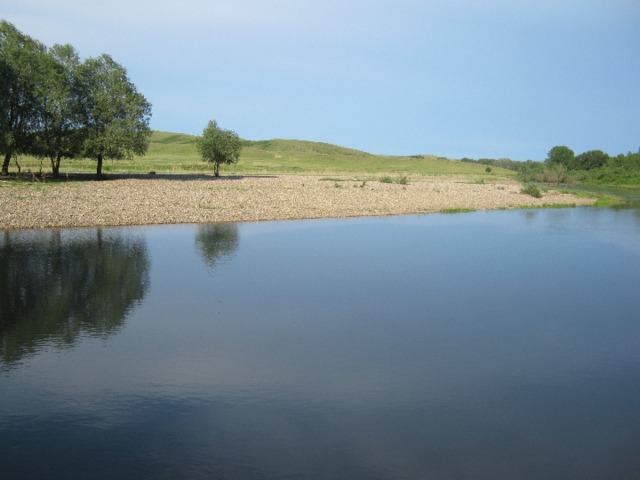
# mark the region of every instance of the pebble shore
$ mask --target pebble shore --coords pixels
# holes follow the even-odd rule
[[[502,179],[496,182],[475,183],[468,179],[449,177],[426,177],[410,178],[408,184],[384,183],[377,180],[362,181],[346,177],[326,178],[318,176],[279,175],[275,176],[218,177],[208,176],[148,175],[144,176],[113,177],[100,181],[71,181],[52,184],[0,182],[0,230],[165,224],[224,222],[244,222],[293,219],[330,218],[430,213],[451,209],[490,210],[561,204],[590,205],[595,200],[552,191],[546,192],[538,199],[521,192],[522,184]]]

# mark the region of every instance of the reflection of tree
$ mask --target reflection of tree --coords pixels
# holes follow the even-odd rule
[[[237,249],[239,241],[239,232],[236,224],[229,223],[227,224],[208,224],[200,225],[197,233],[195,239],[196,244],[204,261],[205,261],[209,268],[213,268],[215,264],[221,257],[231,254]]]
[[[113,231],[106,233],[99,229],[77,232],[67,239],[61,231],[18,233],[5,232],[0,245],[0,363],[10,365],[48,344],[71,346],[81,333],[97,336],[107,336],[121,326],[129,310],[144,297],[148,284],[149,259],[144,239],[127,237]]]

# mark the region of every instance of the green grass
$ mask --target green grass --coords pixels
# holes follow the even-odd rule
[[[471,208],[447,208],[441,210],[440,213],[448,214],[465,213],[474,212],[475,210]]]
[[[243,140],[243,149],[238,164],[221,166],[221,175],[249,175],[290,174],[352,176],[362,180],[378,180],[385,176],[392,178],[392,183],[407,184],[410,177],[435,175],[458,176],[472,176],[476,178],[513,178],[515,173],[507,169],[494,168],[490,174],[485,171],[485,165],[462,162],[432,155],[416,155],[411,157],[378,155],[329,144],[309,141],[275,139],[260,141]],[[185,134],[153,131],[147,155],[127,160],[105,160],[103,168],[106,173],[126,173],[147,174],[153,171],[157,174],[178,173],[212,174],[212,168],[201,160],[196,147],[196,137]],[[94,173],[96,168],[96,161],[91,159],[64,160],[61,164],[61,175],[68,173]],[[19,157],[22,172],[43,172],[50,175],[50,163],[30,157]],[[16,172],[15,163],[11,163],[11,171]]]
[[[578,197],[587,198],[596,198],[595,207],[624,207],[629,205],[630,203],[629,199],[622,194],[618,195],[610,193],[604,193],[591,190],[586,190],[578,188],[565,189],[555,189],[560,192],[572,194]]]

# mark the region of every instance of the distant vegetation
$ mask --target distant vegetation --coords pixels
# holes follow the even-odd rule
[[[525,162],[508,159],[483,159],[475,160],[464,157],[461,161],[467,163],[474,163],[496,167],[506,168],[518,173],[521,181],[558,184],[613,185],[640,186],[640,153],[634,153],[620,154],[613,157],[600,150],[592,150],[577,155],[567,146],[556,146],[549,151],[547,159],[543,162],[535,162],[530,160]]]

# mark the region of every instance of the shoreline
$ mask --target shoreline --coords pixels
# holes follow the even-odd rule
[[[567,204],[576,205],[593,205],[596,200],[550,190],[538,199],[521,192],[522,186],[519,182],[504,179],[483,183],[474,182],[468,178],[444,177],[413,177],[408,179],[408,184],[382,183],[378,178],[365,181],[343,176],[330,177],[289,175],[249,176],[166,175],[162,176],[136,175],[111,175],[106,180],[63,182],[44,185],[37,183],[0,185],[0,230],[32,229],[226,222],[237,222],[356,217],[435,213],[450,209],[492,210]]]

